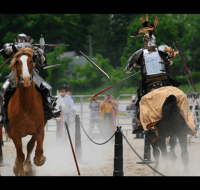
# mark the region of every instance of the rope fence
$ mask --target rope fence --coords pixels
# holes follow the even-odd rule
[[[98,143],[93,141],[86,132],[81,122],[80,123],[80,119],[79,121],[84,132],[91,142],[92,142],[97,145],[102,145],[108,143],[116,134],[116,132],[119,132],[119,130],[122,136],[126,141],[129,146],[137,156],[141,159],[144,164],[145,164],[155,172],[160,175],[162,176],[166,176],[165,175],[161,173],[147,163],[137,152],[132,146],[126,137],[123,133],[124,132],[120,129],[122,128],[117,127],[117,129],[111,137],[106,141],[102,143]],[[119,153],[118,149],[117,151],[116,149],[115,152],[118,152],[118,154],[122,155],[123,153],[123,149],[119,151],[122,151],[122,153]],[[118,176],[118,173],[114,170],[113,174],[116,173],[117,173]],[[114,162],[114,168],[115,166],[116,165],[118,164],[115,164]],[[121,171],[121,176],[123,172],[124,171]],[[115,142],[115,146],[116,148],[116,143],[118,142]],[[122,148],[121,145],[120,148]],[[122,162],[121,162],[122,164],[124,163]],[[123,166],[120,167],[123,168]],[[120,166],[116,166],[118,167]],[[123,161],[123,158],[122,159]],[[115,162],[115,159],[114,160]]]

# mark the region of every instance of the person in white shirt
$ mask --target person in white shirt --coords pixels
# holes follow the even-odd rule
[[[69,118],[70,116],[70,122],[71,124],[75,122],[74,114],[74,110],[71,110],[69,116],[70,114]],[[72,99],[72,100],[75,105],[76,108],[76,104],[75,101],[72,96],[72,92],[71,89],[67,88],[67,95],[69,95]],[[76,109],[77,111],[77,108]]]
[[[73,113],[73,117],[75,117],[77,108],[76,107],[73,100],[72,100],[71,96],[67,94],[67,89],[66,85],[59,87],[59,91],[57,103],[57,107],[62,106],[61,111],[62,109],[63,119],[63,120],[67,122],[68,124],[69,126],[70,124],[70,114],[71,110]]]

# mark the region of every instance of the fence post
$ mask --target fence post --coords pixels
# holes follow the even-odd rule
[[[3,141],[1,137],[0,138],[0,165],[3,164],[3,158],[2,145],[2,141]]]
[[[0,125],[0,136],[2,145],[4,145],[3,138],[3,128],[1,124]]]
[[[75,116],[75,151],[77,158],[79,162],[82,162],[82,154],[81,141],[81,137],[80,122],[80,118],[78,114]]]
[[[141,164],[150,163],[148,164],[152,163],[156,163],[153,161],[151,161],[151,151],[150,140],[146,134],[144,134],[144,162],[136,162],[137,164]]]
[[[122,176],[124,175],[123,168],[123,137],[121,131],[120,132],[121,127],[120,125],[120,129],[117,125],[117,130],[115,132],[115,138],[114,155],[114,167],[113,176]]]
[[[144,148],[144,160],[147,161],[151,161],[151,152],[150,141],[146,134],[145,135],[144,141],[145,139]]]

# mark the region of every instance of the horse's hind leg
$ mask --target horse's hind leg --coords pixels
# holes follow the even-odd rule
[[[175,147],[177,143],[177,139],[176,135],[171,135],[169,141],[170,148],[169,157],[172,162],[174,162],[178,159],[177,158],[175,151]]]
[[[30,159],[32,151],[35,145],[36,139],[36,135],[37,134],[33,135],[30,141],[28,142],[27,147],[27,155],[24,165],[24,170],[27,176],[28,174],[29,176],[32,175],[32,168],[31,159]]]
[[[13,141],[15,145],[17,151],[17,155],[15,163],[15,166],[13,167],[13,171],[16,176],[20,176],[25,175],[24,169],[23,168],[23,164],[25,157],[25,156],[22,150],[22,141],[21,137],[17,135],[17,133],[15,133],[16,135],[12,138]]]
[[[184,166],[184,170],[185,174],[188,174],[189,172],[188,167],[189,161],[189,157],[187,149],[187,134],[186,134],[181,133],[177,134],[177,136],[179,140],[181,148],[181,156]]]
[[[44,132],[44,128],[41,128],[38,132],[36,137],[37,143],[36,152],[35,150],[34,164],[37,166],[41,166],[45,163],[46,159],[46,158],[43,154],[43,148]]]
[[[159,168],[159,163],[160,151],[157,145],[157,142],[154,142],[154,143],[150,141],[153,149],[153,154],[155,161],[155,169],[158,170]],[[158,173],[154,172],[153,171],[153,175],[156,175]]]

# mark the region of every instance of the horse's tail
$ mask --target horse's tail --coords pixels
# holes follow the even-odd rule
[[[181,114],[181,110],[179,108],[177,104],[177,100],[175,95],[169,95],[171,96],[167,97],[162,107],[162,119],[157,123],[158,131],[159,134],[162,134],[167,137],[171,134],[176,134],[181,132],[188,133],[190,129],[186,123],[185,120]]]

